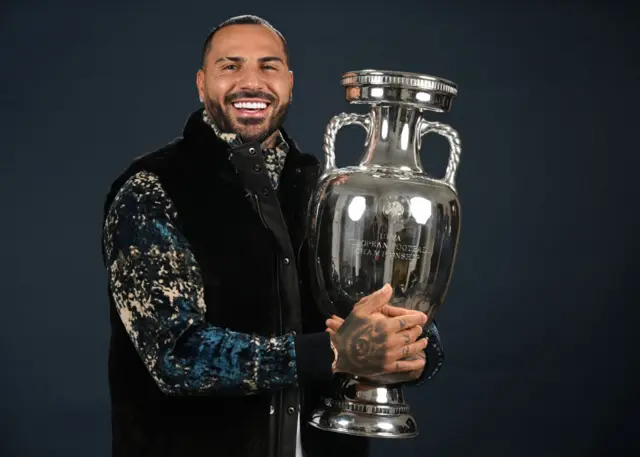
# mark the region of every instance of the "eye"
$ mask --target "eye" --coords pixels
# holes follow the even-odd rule
[[[223,70],[229,70],[229,71],[237,69],[237,65],[233,64],[227,64],[222,67]]]
[[[273,65],[272,65],[267,64],[263,66],[264,69],[269,70],[277,70],[277,67]]]

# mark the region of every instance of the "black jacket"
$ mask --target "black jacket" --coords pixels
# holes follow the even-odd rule
[[[314,156],[302,154],[286,132],[282,132],[290,147],[277,192],[271,187],[258,143],[248,143],[230,149],[201,119],[202,111],[198,109],[187,121],[182,136],[161,149],[138,158],[113,182],[104,205],[105,218],[124,202],[114,200],[131,177],[142,171],[155,175],[174,206],[176,233],[183,235],[201,273],[206,309],[202,324],[243,334],[267,337],[291,335],[291,351],[295,350],[296,382],[250,392],[212,388],[205,391],[181,389],[175,378],[164,379],[159,385],[142,359],[149,355],[126,330],[114,299],[114,284],[110,288],[112,337],[110,342],[109,377],[112,405],[113,455],[119,457],[145,456],[187,457],[196,455],[294,457],[298,407],[302,404],[301,419],[303,446],[308,457],[365,457],[368,453],[367,439],[318,431],[306,425],[309,414],[332,377],[330,366],[333,358],[324,324],[326,317],[319,313],[308,290],[304,243],[307,204],[319,176],[320,164]],[[432,377],[442,361],[439,351],[429,354],[425,377]],[[103,251],[106,265],[110,265],[124,253]],[[250,362],[248,352],[232,355],[245,365]],[[198,331],[188,328],[180,337],[193,346],[188,333]],[[116,238],[128,230],[118,224]],[[155,210],[150,209],[144,216],[151,220]],[[156,364],[170,364],[166,357]],[[125,234],[144,239],[144,234]],[[437,331],[429,340],[437,339]]]

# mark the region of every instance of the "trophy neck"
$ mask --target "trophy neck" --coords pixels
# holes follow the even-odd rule
[[[421,115],[419,110],[410,106],[399,104],[386,104],[382,105],[374,105],[370,113],[372,122],[366,150],[360,162],[360,166],[374,168],[380,167],[389,168],[398,168],[404,171],[414,171],[419,172],[423,171],[419,155],[420,141],[419,123]]]

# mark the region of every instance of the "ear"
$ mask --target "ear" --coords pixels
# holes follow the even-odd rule
[[[290,87],[290,101],[291,103],[293,89],[294,83],[294,76],[292,71],[290,69],[289,73]]]
[[[204,98],[205,90],[205,74],[203,70],[199,69],[196,76],[196,84],[200,102],[203,102]]]

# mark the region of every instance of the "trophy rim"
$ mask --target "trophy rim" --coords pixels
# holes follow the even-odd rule
[[[363,69],[361,70],[354,70],[343,73],[341,79],[341,84],[346,87],[363,86],[377,86],[403,88],[427,91],[443,92],[455,97],[458,93],[458,85],[452,81],[448,79],[424,73],[389,70],[369,69]]]
[[[341,84],[345,90],[345,99],[352,104],[367,104],[374,105],[385,104],[410,106],[417,109],[442,113],[451,111],[453,100],[457,97],[458,91],[457,84],[447,79],[422,73],[368,69],[352,71],[342,73]]]

